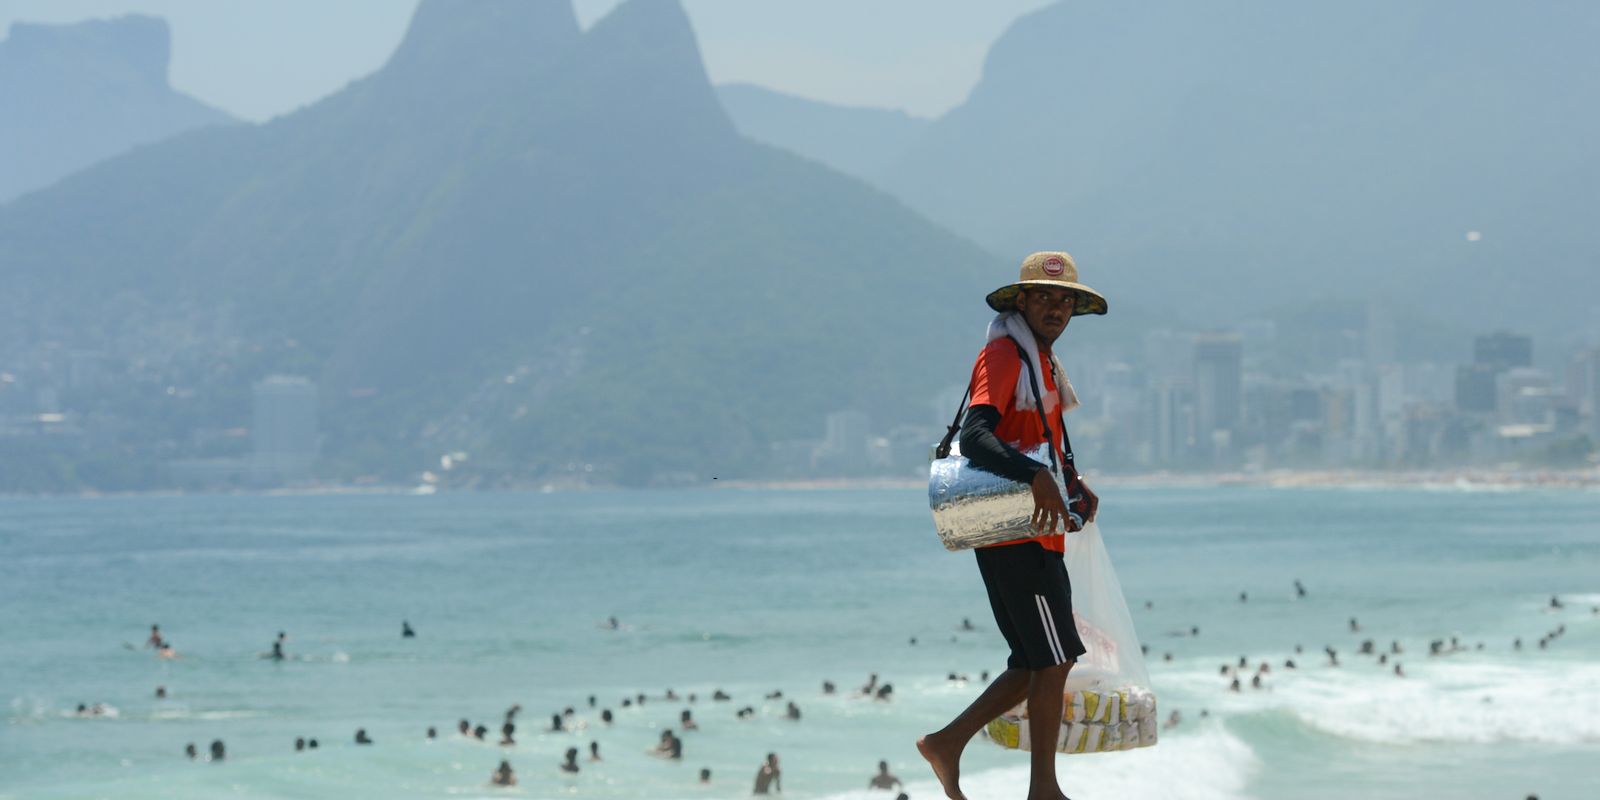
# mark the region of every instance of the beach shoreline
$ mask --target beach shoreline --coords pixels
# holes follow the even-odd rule
[[[1085,471],[1083,477],[1097,485],[1120,487],[1200,487],[1397,489],[1402,488],[1472,491],[1531,489],[1600,490],[1600,467],[1580,469],[1531,469],[1508,466],[1419,470],[1306,469],[1238,470],[1215,472],[1166,471],[1130,472]],[[551,482],[528,481],[490,487],[390,484],[336,484],[260,489],[134,491],[130,492],[0,493],[0,499],[220,496],[269,496],[396,495],[424,496],[443,493],[562,493],[617,490],[629,487],[566,480]],[[924,479],[876,476],[791,479],[721,479],[663,487],[637,487],[644,491],[663,488],[683,489],[809,491],[921,489],[927,485]]]

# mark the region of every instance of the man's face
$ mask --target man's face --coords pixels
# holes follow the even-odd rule
[[[1071,318],[1075,309],[1076,293],[1066,289],[1034,286],[1025,289],[1019,293],[1016,305],[1029,327],[1041,343],[1051,344],[1061,335]]]

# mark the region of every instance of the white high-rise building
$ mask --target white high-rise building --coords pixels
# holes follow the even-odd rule
[[[318,448],[318,393],[315,384],[303,377],[275,375],[258,382],[253,386],[253,475],[259,483],[283,483],[309,478]]]

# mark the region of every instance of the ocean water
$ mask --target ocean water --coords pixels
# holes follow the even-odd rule
[[[941,796],[912,743],[959,711],[1005,659],[972,558],[937,546],[921,491],[691,490],[605,493],[0,499],[0,798],[728,798],[748,796],[756,768],[769,751],[781,756],[784,797],[886,798],[862,788],[884,758],[915,800]],[[1184,488],[1105,485],[1100,523],[1145,644],[1162,715],[1178,709],[1184,720],[1151,749],[1060,758],[1063,787],[1075,800],[1161,798],[1600,798],[1600,552],[1600,492]],[[972,799],[1024,797],[1027,757],[978,739],[967,750],[963,784]],[[677,764],[645,753],[687,708],[699,722]],[[1221,664],[1271,662],[1264,688],[1229,692]],[[1401,644],[1404,678],[1356,651],[1364,638]],[[183,746],[225,740],[229,757],[220,764],[186,760]],[[873,671],[896,688],[888,704],[852,696]],[[156,622],[182,657],[163,661],[141,644]],[[505,710],[520,703],[516,746],[493,744]],[[519,787],[495,790],[485,782],[502,758],[518,771]],[[490,727],[490,744],[453,733],[461,718]],[[279,630],[288,633],[285,663],[260,658]],[[556,768],[567,747],[584,750],[574,777]],[[1453,636],[1464,649],[1430,657],[1428,642]],[[550,715],[572,706],[567,731],[549,731]],[[78,717],[77,704],[105,703],[106,715]],[[294,753],[295,737],[317,737],[318,751]],[[803,710],[800,722],[782,718],[789,699]],[[366,728],[376,745],[353,745],[355,729]],[[1337,648],[1341,666],[1330,666],[1322,647]],[[604,760],[586,759],[593,740]]]

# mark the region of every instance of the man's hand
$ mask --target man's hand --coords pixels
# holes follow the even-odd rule
[[[1056,532],[1058,525],[1070,531],[1078,530],[1067,513],[1067,509],[1059,488],[1048,467],[1038,469],[1033,478],[1031,488],[1035,506],[1031,521],[1035,531],[1042,535]]]

